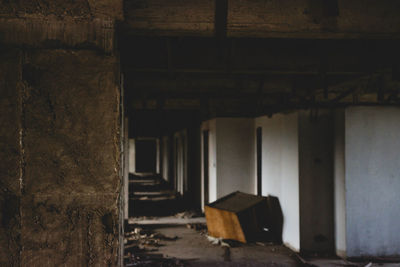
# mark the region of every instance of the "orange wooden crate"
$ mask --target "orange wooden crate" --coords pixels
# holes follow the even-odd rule
[[[205,213],[209,235],[214,237],[235,240],[245,243],[257,238],[258,235],[263,232],[263,229],[266,225],[268,213],[268,203],[267,198],[244,193],[238,191],[228,195],[216,201],[205,206]]]

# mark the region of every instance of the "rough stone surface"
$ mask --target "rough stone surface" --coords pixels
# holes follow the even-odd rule
[[[92,52],[82,51],[78,52],[61,50],[39,50],[29,54],[23,67],[22,77],[27,84],[27,89],[24,96],[25,138],[24,137],[26,162],[24,182],[24,195],[22,201],[22,228],[24,248],[22,254],[22,264],[28,266],[46,265],[51,266],[59,266],[63,264],[70,266],[100,266],[115,265],[118,245],[118,216],[117,201],[119,192],[119,149],[118,145],[119,93],[116,83],[116,62],[114,58],[97,56]]]
[[[122,0],[64,0],[62,1],[58,0],[54,1],[46,0],[22,0],[18,1],[0,0],[0,15],[15,16],[21,17],[22,16],[49,16],[51,15],[59,17],[64,17],[69,16],[83,18],[104,17],[122,19]]]
[[[19,65],[20,57],[19,51],[14,49],[8,49],[6,50],[0,50],[0,110],[2,114],[0,117],[0,216],[0,266],[11,266],[19,264],[20,217],[19,209],[20,199],[20,187],[19,182],[21,161],[20,160],[19,128],[20,124],[19,94],[17,88],[20,71]]]
[[[122,0],[73,0],[61,1],[57,0],[53,1],[45,0],[24,0],[18,1],[0,0],[0,43],[4,43],[10,45],[35,47],[36,48],[60,48],[97,49],[109,53],[113,52],[114,46],[114,38],[115,26],[116,20],[123,20]]]
[[[114,46],[114,36],[115,24],[113,20],[107,19],[78,20],[73,18],[55,19],[54,17],[21,19],[19,18],[0,18],[0,43],[4,43],[8,45],[23,46],[27,46],[35,48],[63,48],[86,49],[93,49],[103,51],[109,53],[113,52]]]
[[[2,209],[0,231],[0,266],[118,266],[118,203],[120,182],[119,173],[119,88],[117,82],[117,61],[115,57],[100,55],[92,51],[50,50],[14,50],[0,53],[0,79],[1,111],[8,116],[1,116],[1,152],[3,160],[0,164],[1,179],[0,188],[0,204]]]

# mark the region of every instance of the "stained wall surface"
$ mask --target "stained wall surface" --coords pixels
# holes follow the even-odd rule
[[[21,265],[26,266],[116,266],[118,262],[118,202],[120,186],[119,166],[120,162],[119,149],[119,90],[117,78],[117,61],[115,57],[102,55],[89,51],[60,50],[25,50],[15,54],[8,52],[6,58],[10,60],[5,67],[14,73],[8,77],[1,77],[0,93],[6,97],[0,99],[5,103],[1,107],[8,116],[2,116],[2,136],[6,137],[8,144],[2,143],[7,154],[6,158],[10,158],[10,165],[1,167],[7,178],[3,180],[1,185],[8,193],[1,195],[2,205],[7,201],[8,216],[2,216],[0,251],[14,256],[1,257],[1,261],[6,260],[5,266]]]
[[[400,129],[400,109],[396,107],[352,107],[345,110],[345,150],[346,156],[345,160],[346,190],[346,226],[347,257],[370,256],[400,256],[400,205],[400,196],[399,192],[400,186],[400,159],[399,155],[400,147],[399,133]]]
[[[20,131],[21,125],[21,99],[20,95],[23,91],[18,88],[22,86],[21,81],[21,73],[22,71],[20,63],[22,52],[16,49],[2,49],[0,52],[0,108],[1,112],[0,121],[0,200],[0,266],[8,266],[19,265],[19,258],[21,231],[20,219],[21,183],[22,166],[21,139]]]
[[[299,168],[300,202],[300,247],[302,252],[333,252],[334,248],[334,218],[333,175],[334,169],[333,160],[334,138],[334,118],[332,110],[321,110],[315,111],[299,111]]]

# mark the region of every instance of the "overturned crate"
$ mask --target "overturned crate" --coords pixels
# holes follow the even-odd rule
[[[268,198],[244,193],[237,191],[217,200],[216,201],[205,206],[205,213],[209,235],[219,238],[236,240],[244,243],[255,240],[264,234],[264,230],[268,225]]]

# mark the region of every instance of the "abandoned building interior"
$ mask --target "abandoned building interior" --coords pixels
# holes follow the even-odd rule
[[[35,0],[3,1],[0,5],[0,266],[355,266],[400,265],[400,0],[125,0]],[[211,219],[204,211],[218,200],[231,194],[244,197],[271,197],[279,203],[281,230],[276,243],[258,242],[228,245],[218,236],[207,235]],[[141,236],[164,239],[152,259],[136,256],[146,250],[131,241],[140,242]],[[335,265],[327,261],[312,261],[313,257],[340,261]]]

